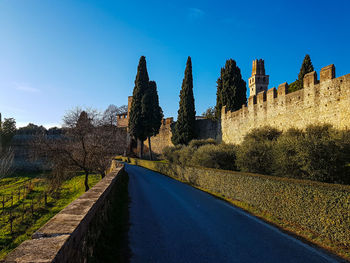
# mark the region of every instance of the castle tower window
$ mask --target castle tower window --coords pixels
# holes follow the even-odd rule
[[[253,63],[252,76],[249,78],[249,82],[250,96],[254,96],[258,93],[262,91],[267,91],[269,82],[269,76],[265,74],[264,61],[261,59],[257,60],[254,60]],[[259,84],[264,86],[258,86],[256,85]]]

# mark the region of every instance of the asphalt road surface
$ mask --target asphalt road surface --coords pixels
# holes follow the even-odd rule
[[[132,253],[131,262],[162,262],[166,263],[197,262],[212,262],[219,263],[224,262],[265,263],[332,262],[341,262],[322,251],[309,246],[237,208],[204,192],[155,172],[136,166],[126,165],[126,170],[129,174],[130,218],[129,242]]]

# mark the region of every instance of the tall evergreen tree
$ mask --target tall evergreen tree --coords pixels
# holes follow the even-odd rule
[[[178,114],[177,121],[172,132],[172,141],[175,145],[182,144],[188,144],[191,140],[195,138],[195,108],[193,92],[193,87],[192,68],[191,59],[192,58],[188,57],[183,81],[182,86],[180,93],[180,98]]]
[[[217,81],[217,94],[216,115],[219,119],[221,115],[221,109],[224,105],[229,111],[235,111],[241,108],[244,103],[245,105],[247,100],[246,97],[246,82],[242,78],[240,70],[236,63],[232,58],[226,61],[225,67],[221,69],[221,74]]]
[[[299,73],[298,76],[298,80],[303,84],[303,79],[306,74],[311,72],[314,71],[314,68],[312,64],[310,56],[307,54],[304,59]],[[301,86],[303,87],[303,85]]]
[[[306,74],[311,72],[314,71],[314,68],[312,64],[310,56],[307,53],[302,63],[299,74],[298,75],[298,79],[289,85],[288,89],[288,93],[290,93],[299,90],[303,88],[303,79]]]
[[[145,130],[144,124],[145,125],[144,119],[142,113],[142,98],[149,86],[149,79],[146,64],[146,60],[144,56],[141,56],[138,67],[135,82],[135,86],[133,92],[133,98],[130,111],[129,118],[129,123],[128,125],[130,134],[137,140],[139,141],[140,145],[140,158],[142,158],[143,148],[143,141],[145,141],[147,137],[147,133],[146,135]]]
[[[215,115],[216,119],[220,120],[221,116],[221,110],[224,105],[222,103],[222,89],[223,87],[222,80],[221,76],[223,75],[223,68],[221,68],[221,71],[220,76],[217,81],[217,91],[216,96],[217,94],[215,110]]]
[[[149,86],[142,98],[142,114],[144,121],[144,131],[148,138],[149,148],[150,159],[152,160],[152,155],[151,142],[150,137],[158,134],[162,122],[163,116],[163,112],[159,104],[159,100],[157,90],[156,81],[150,81]]]

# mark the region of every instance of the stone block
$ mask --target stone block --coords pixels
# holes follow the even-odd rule
[[[303,79],[303,88],[307,88],[313,86],[317,83],[317,75],[316,71],[312,71],[314,72],[311,72],[305,75]]]
[[[322,68],[320,72],[320,82],[327,81],[325,80],[330,80],[335,78],[335,68],[334,64],[332,64]]]

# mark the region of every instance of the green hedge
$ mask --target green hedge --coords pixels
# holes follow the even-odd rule
[[[342,246],[350,247],[350,186],[323,183],[311,181],[260,175],[247,173],[195,167],[181,167],[180,165],[149,161],[129,158],[129,162],[158,172],[173,177],[222,196],[229,199],[240,201],[268,213],[281,220],[297,226],[315,234],[321,238],[330,240]]]

